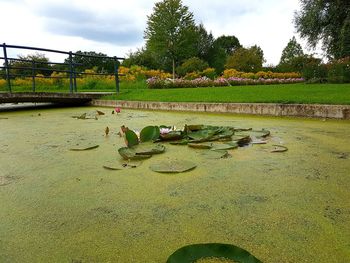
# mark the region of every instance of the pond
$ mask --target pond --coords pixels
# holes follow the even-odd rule
[[[141,262],[164,263],[173,252],[183,246],[199,243],[228,243],[244,248],[265,263],[297,262],[350,262],[350,121],[292,118],[260,117],[234,115],[126,110],[114,115],[111,108],[80,107],[73,108],[25,110],[0,113],[0,262]],[[118,134],[122,125],[139,131],[145,126],[162,124],[181,128],[186,124],[201,124],[270,130],[271,134],[267,144],[250,145],[229,151],[230,158],[212,159],[202,155],[202,149],[195,149],[185,146],[165,144],[166,152],[143,161],[139,167],[121,170],[107,170],[102,166],[123,163],[117,149],[126,145],[124,141]],[[184,173],[173,174],[155,173],[148,168],[160,160],[190,160],[198,166],[194,169]],[[96,120],[72,118],[95,110],[106,112]],[[285,152],[271,152],[272,144],[281,144],[289,149]],[[100,147],[86,151],[69,151],[77,147],[88,147],[92,145]],[[110,134],[105,135],[105,130],[108,125]]]

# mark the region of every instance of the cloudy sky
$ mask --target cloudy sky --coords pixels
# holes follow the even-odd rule
[[[152,13],[154,3],[159,2],[152,0],[130,0],[124,1],[100,0],[0,0],[0,6],[2,22],[0,29],[0,42],[15,45],[42,47],[67,51],[92,51],[101,52],[111,56],[122,56],[143,46],[143,33],[146,27],[147,16]],[[183,0],[183,4],[188,6],[194,16],[197,23],[203,23],[206,29],[212,32],[215,38],[224,35],[235,35],[240,41],[243,46],[259,45],[263,50],[268,64],[278,64],[283,49],[294,34],[299,41],[292,22],[294,13],[299,7],[299,0],[251,0],[247,1],[241,0]],[[9,53],[13,56],[20,54],[25,55],[29,53],[22,50]],[[62,60],[58,57],[49,56],[51,60]],[[305,51],[306,46],[300,41]]]

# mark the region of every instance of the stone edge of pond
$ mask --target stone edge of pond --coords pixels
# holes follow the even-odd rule
[[[329,118],[349,120],[350,118],[350,105],[334,105],[312,104],[286,104],[264,103],[203,103],[181,102],[164,102],[142,101],[103,100],[93,100],[90,104],[94,106],[115,107],[134,109],[161,110],[202,112],[221,113],[248,114],[253,115],[282,116],[312,117],[313,118]]]

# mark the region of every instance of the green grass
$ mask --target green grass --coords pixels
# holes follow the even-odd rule
[[[307,84],[303,83],[293,84],[265,85],[240,86],[222,87],[192,88],[166,89],[148,89],[144,80],[134,82],[120,82],[120,95],[107,96],[103,99],[114,100],[114,99],[123,100],[127,100],[177,102],[203,102],[262,103],[285,103],[318,104],[346,104],[350,105],[350,84]],[[92,83],[88,82],[83,85],[78,86],[78,92],[94,92],[98,91],[103,92],[115,92],[116,90],[114,83],[105,84],[98,82]],[[47,87],[39,85],[35,91],[69,92],[69,86],[60,87],[56,86]],[[26,91],[31,92],[31,86],[17,86],[13,87],[13,92],[22,92]],[[6,91],[3,86],[0,91]]]
[[[122,89],[118,96],[107,96],[103,99],[108,99],[150,101],[177,102],[216,102],[249,103],[278,103],[327,104],[350,104],[350,84],[308,84],[300,83],[298,84],[260,85],[254,86],[242,86],[220,87],[169,89],[135,89],[131,88],[127,89]]]

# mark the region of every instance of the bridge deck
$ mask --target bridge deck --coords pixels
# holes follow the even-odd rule
[[[115,94],[111,92],[100,92],[78,93],[64,93],[42,92],[21,92],[19,93],[0,93],[0,103],[5,103],[28,102],[47,102],[67,104],[84,104],[88,103],[92,100],[101,98],[102,96]]]

